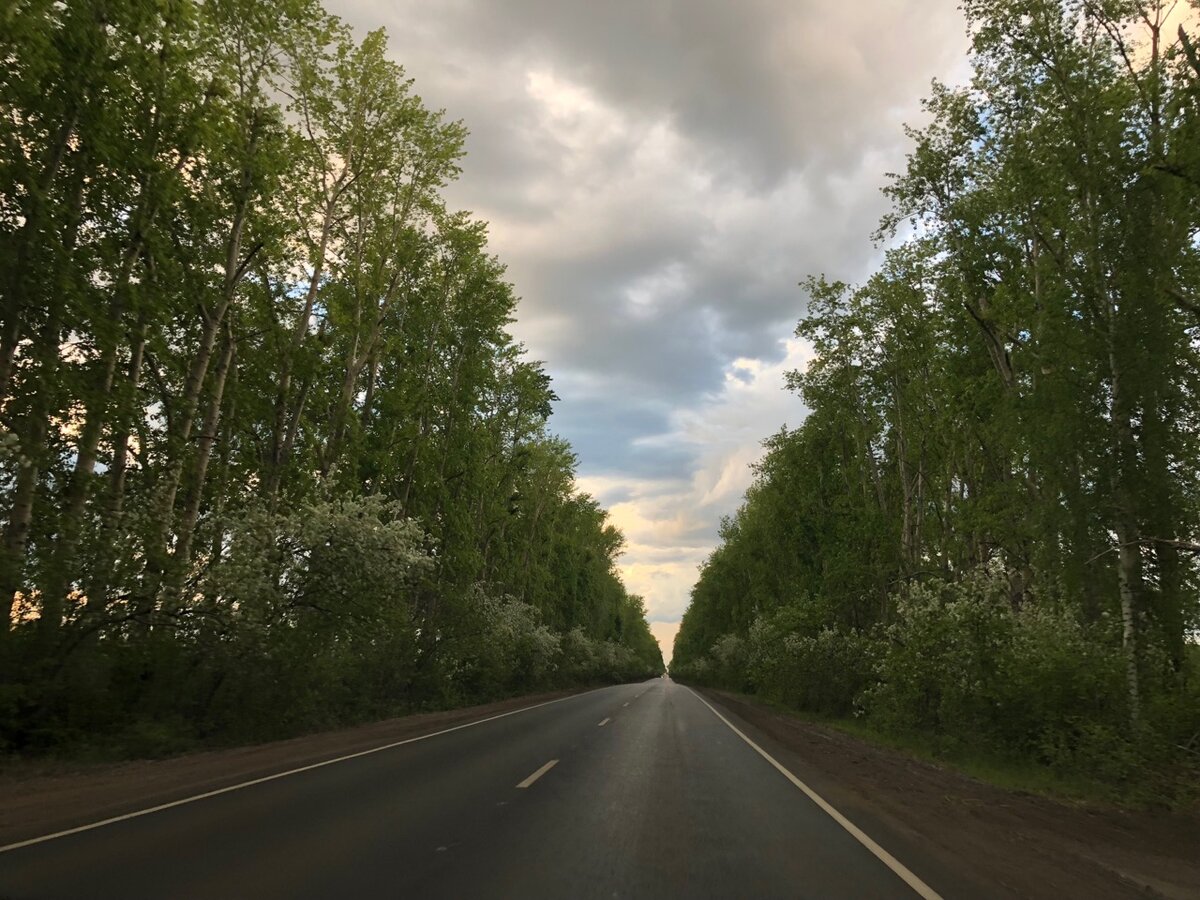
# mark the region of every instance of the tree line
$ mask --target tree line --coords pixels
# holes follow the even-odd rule
[[[626,592],[614,570],[623,539],[594,500],[575,488],[573,450],[546,429],[555,396],[545,372],[508,333],[517,300],[486,243],[486,223],[446,205],[442,190],[459,174],[466,130],[423,103],[377,31],[360,40],[312,0],[78,0],[27,0],[0,12],[0,471],[0,594],[12,610],[0,634],[0,751],[161,752],[199,741],[266,737],[434,705],[479,701],[519,691],[655,675],[663,666],[640,599]]]
[[[859,287],[817,277],[805,282],[810,301],[796,332],[816,349],[815,362],[788,379],[810,410],[801,427],[771,436],[740,510],[722,522],[721,543],[703,567],[676,642],[672,673],[702,682],[753,691],[829,716],[859,715],[886,732],[923,735],[942,748],[978,748],[1161,797],[1194,790],[1200,759],[1200,296],[1200,63],[1193,20],[1167,20],[1172,4],[1129,0],[970,0],[964,4],[973,45],[971,81],[958,89],[935,83],[905,169],[886,188],[894,204],[876,238],[892,242],[878,270]]]

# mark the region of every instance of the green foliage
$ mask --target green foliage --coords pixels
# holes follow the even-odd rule
[[[360,40],[313,1],[82,2],[18,4],[4,13],[0,109],[0,594],[13,603],[0,637],[0,749],[15,752],[167,753],[197,742],[269,737],[416,709],[545,688],[658,674],[663,665],[639,599],[626,593],[614,567],[623,540],[597,504],[574,487],[575,456],[546,426],[555,395],[541,366],[508,333],[517,302],[500,262],[488,253],[486,224],[446,206],[441,190],[459,174],[466,128],[423,104],[377,31]]]
[[[1111,782],[1127,797],[1177,799],[1196,770],[1200,713],[1194,657],[1200,626],[1200,305],[1192,286],[1200,269],[1200,179],[1197,167],[1200,73],[1189,28],[1164,25],[1167,4],[1076,3],[1059,0],[991,0],[964,4],[973,37],[973,78],[960,89],[935,84],[906,167],[886,190],[894,204],[877,237],[894,241],[877,272],[859,287],[817,277],[804,282],[810,301],[796,332],[816,350],[812,364],[787,379],[812,411],[800,428],[771,437],[741,509],[722,525],[722,543],[704,565],[676,642],[672,672],[709,683],[753,690],[811,711],[840,716],[855,710],[883,732],[922,736],[941,748],[982,747],[1052,769]]]
[[[1012,645],[1014,621],[1006,605],[1004,582],[975,575],[966,581],[947,584],[937,582],[911,588],[898,602],[895,621],[882,630],[881,645],[886,648],[877,662],[880,682],[863,700],[865,708],[887,724],[899,730],[925,730],[937,733],[961,734],[975,740],[987,739],[992,720],[1003,721],[1004,710],[998,710],[1003,652]]]
[[[831,716],[843,716],[851,713],[865,688],[873,682],[874,670],[871,654],[876,648],[862,632],[840,631],[825,627],[813,634],[790,632],[780,634],[767,623],[756,622],[749,633],[754,655],[750,668],[750,676],[757,692],[783,704]]]

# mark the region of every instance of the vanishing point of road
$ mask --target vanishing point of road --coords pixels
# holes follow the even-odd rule
[[[883,845],[888,836],[865,834],[782,763],[730,713],[718,710],[687,687],[659,679],[582,693],[114,821],[0,848],[0,899],[9,900],[56,898],[545,898],[936,898],[939,893]]]

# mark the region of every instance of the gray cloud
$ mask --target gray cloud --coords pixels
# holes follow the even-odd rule
[[[500,66],[514,58],[556,67],[576,80],[593,86],[616,103],[652,116],[669,115],[729,175],[767,186],[788,171],[810,163],[837,166],[892,136],[875,127],[897,105],[912,106],[912,87],[922,88],[962,46],[962,25],[953,3],[906,0],[853,4],[780,0],[674,0],[598,3],[587,0],[509,0],[503,3],[408,4],[394,4],[394,18],[401,27],[417,18],[427,22],[418,37]],[[399,29],[394,38],[404,47],[410,43]]]
[[[667,411],[652,404],[636,404],[619,394],[572,389],[569,379],[561,379],[555,388],[562,398],[551,424],[553,430],[569,440],[579,453],[585,471],[610,475],[619,473],[634,478],[658,479],[675,477],[689,466],[691,457],[685,448],[644,448],[634,442],[643,435],[663,433],[669,426]],[[606,503],[620,502],[630,497],[629,489],[617,487],[603,498]]]
[[[779,391],[782,370],[802,358],[802,348],[784,344],[802,310],[801,277],[822,272],[849,280],[862,278],[878,254],[867,239],[883,209],[883,173],[903,167],[902,122],[916,120],[931,77],[955,79],[961,72],[967,42],[955,0],[882,0],[847,4],[836,0],[665,0],[598,2],[590,0],[349,0],[337,11],[360,31],[387,26],[395,58],[408,69],[425,101],[470,128],[463,178],[449,190],[450,201],[491,221],[491,244],[523,299],[514,332],[547,367],[562,398],[551,426],[574,443],[584,475],[631,537],[626,572],[657,618],[679,614],[697,563],[715,539],[716,517],[734,508],[761,439],[803,412]]]

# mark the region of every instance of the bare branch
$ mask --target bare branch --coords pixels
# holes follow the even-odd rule
[[[1166,539],[1151,537],[1147,537],[1119,544],[1102,551],[1088,559],[1084,564],[1089,564],[1108,554],[1130,546],[1156,544],[1167,546],[1193,553],[1200,554],[1200,543],[1175,539]]]

